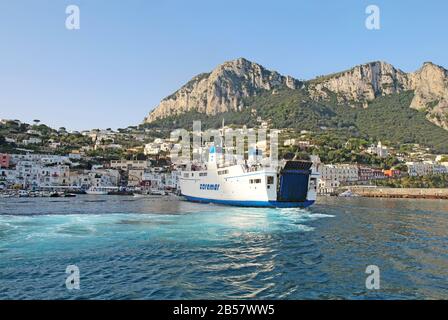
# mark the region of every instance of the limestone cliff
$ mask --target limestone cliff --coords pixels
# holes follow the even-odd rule
[[[356,66],[349,70],[303,82],[288,76],[283,76],[274,71],[270,71],[257,64],[242,58],[223,63],[211,72],[198,75],[173,94],[163,100],[146,118],[144,122],[151,122],[157,119],[179,114],[192,110],[212,115],[228,111],[238,111],[244,107],[243,102],[244,98],[256,96],[264,91],[276,92],[275,89],[283,87],[292,89],[305,88],[312,99],[323,101],[336,97],[337,102],[347,104],[356,107],[361,106],[368,107],[370,101],[377,97],[407,91],[414,91],[414,96],[410,107],[426,112],[428,120],[448,130],[448,71],[441,67],[429,62],[425,63],[419,70],[409,73],[404,72],[387,63],[378,61]]]
[[[283,76],[274,71],[270,71],[258,64],[249,61],[243,58],[227,62],[218,67],[210,73],[207,73],[196,76],[180,89],[168,97],[162,100],[160,104],[153,110],[145,120],[146,122],[150,122],[156,119],[178,114],[192,110],[212,115],[223,112],[234,110],[240,110],[243,106],[243,98],[250,97],[256,95],[263,90],[272,90],[283,86],[294,89],[300,85],[300,81],[288,76]]]
[[[328,98],[331,92],[335,94],[339,102],[357,103],[372,100],[378,96],[401,92],[408,87],[408,80],[406,74],[400,70],[396,69],[390,64],[382,62],[374,62],[357,66],[349,70],[335,74],[316,78],[310,81],[308,88],[310,95],[314,98]]]
[[[315,99],[329,99],[331,94],[334,94],[339,102],[346,103],[355,106],[360,103],[367,107],[368,102],[379,96],[411,90],[414,91],[414,98],[410,106],[411,108],[426,111],[428,120],[448,130],[448,73],[446,69],[429,62],[425,63],[417,72],[406,73],[385,62],[373,62],[366,64],[357,66],[349,70],[332,75],[317,78],[308,82],[308,90],[310,95]]]
[[[441,67],[429,62],[427,62],[416,72],[409,74],[410,87],[414,92],[414,98],[410,107],[415,109],[427,111],[427,118],[432,122],[448,130],[448,71]]]

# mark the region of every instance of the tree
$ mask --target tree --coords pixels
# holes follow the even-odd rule
[[[295,158],[297,160],[306,160],[306,161],[310,160],[310,157],[308,153],[304,151],[300,151],[296,153]]]

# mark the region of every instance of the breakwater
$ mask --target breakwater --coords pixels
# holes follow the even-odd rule
[[[435,199],[448,199],[448,188],[384,188],[362,187],[352,187],[351,190],[355,193],[361,196],[368,197],[395,198]]]

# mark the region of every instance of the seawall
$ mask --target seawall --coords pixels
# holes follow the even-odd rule
[[[351,190],[355,193],[361,196],[368,197],[396,198],[435,199],[448,199],[448,188],[443,188],[438,189],[434,188],[392,188],[352,187]]]

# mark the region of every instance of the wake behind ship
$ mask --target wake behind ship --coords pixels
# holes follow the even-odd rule
[[[315,202],[317,194],[317,180],[320,174],[314,170],[312,162],[304,161],[286,161],[283,165],[276,167],[264,167],[258,163],[247,164],[243,163],[228,166],[218,165],[218,157],[223,155],[216,152],[216,148],[212,146],[209,151],[209,158],[206,166],[183,171],[179,181],[182,195],[189,201],[205,203],[214,203],[226,205],[253,207],[276,207],[280,208],[307,207]]]

